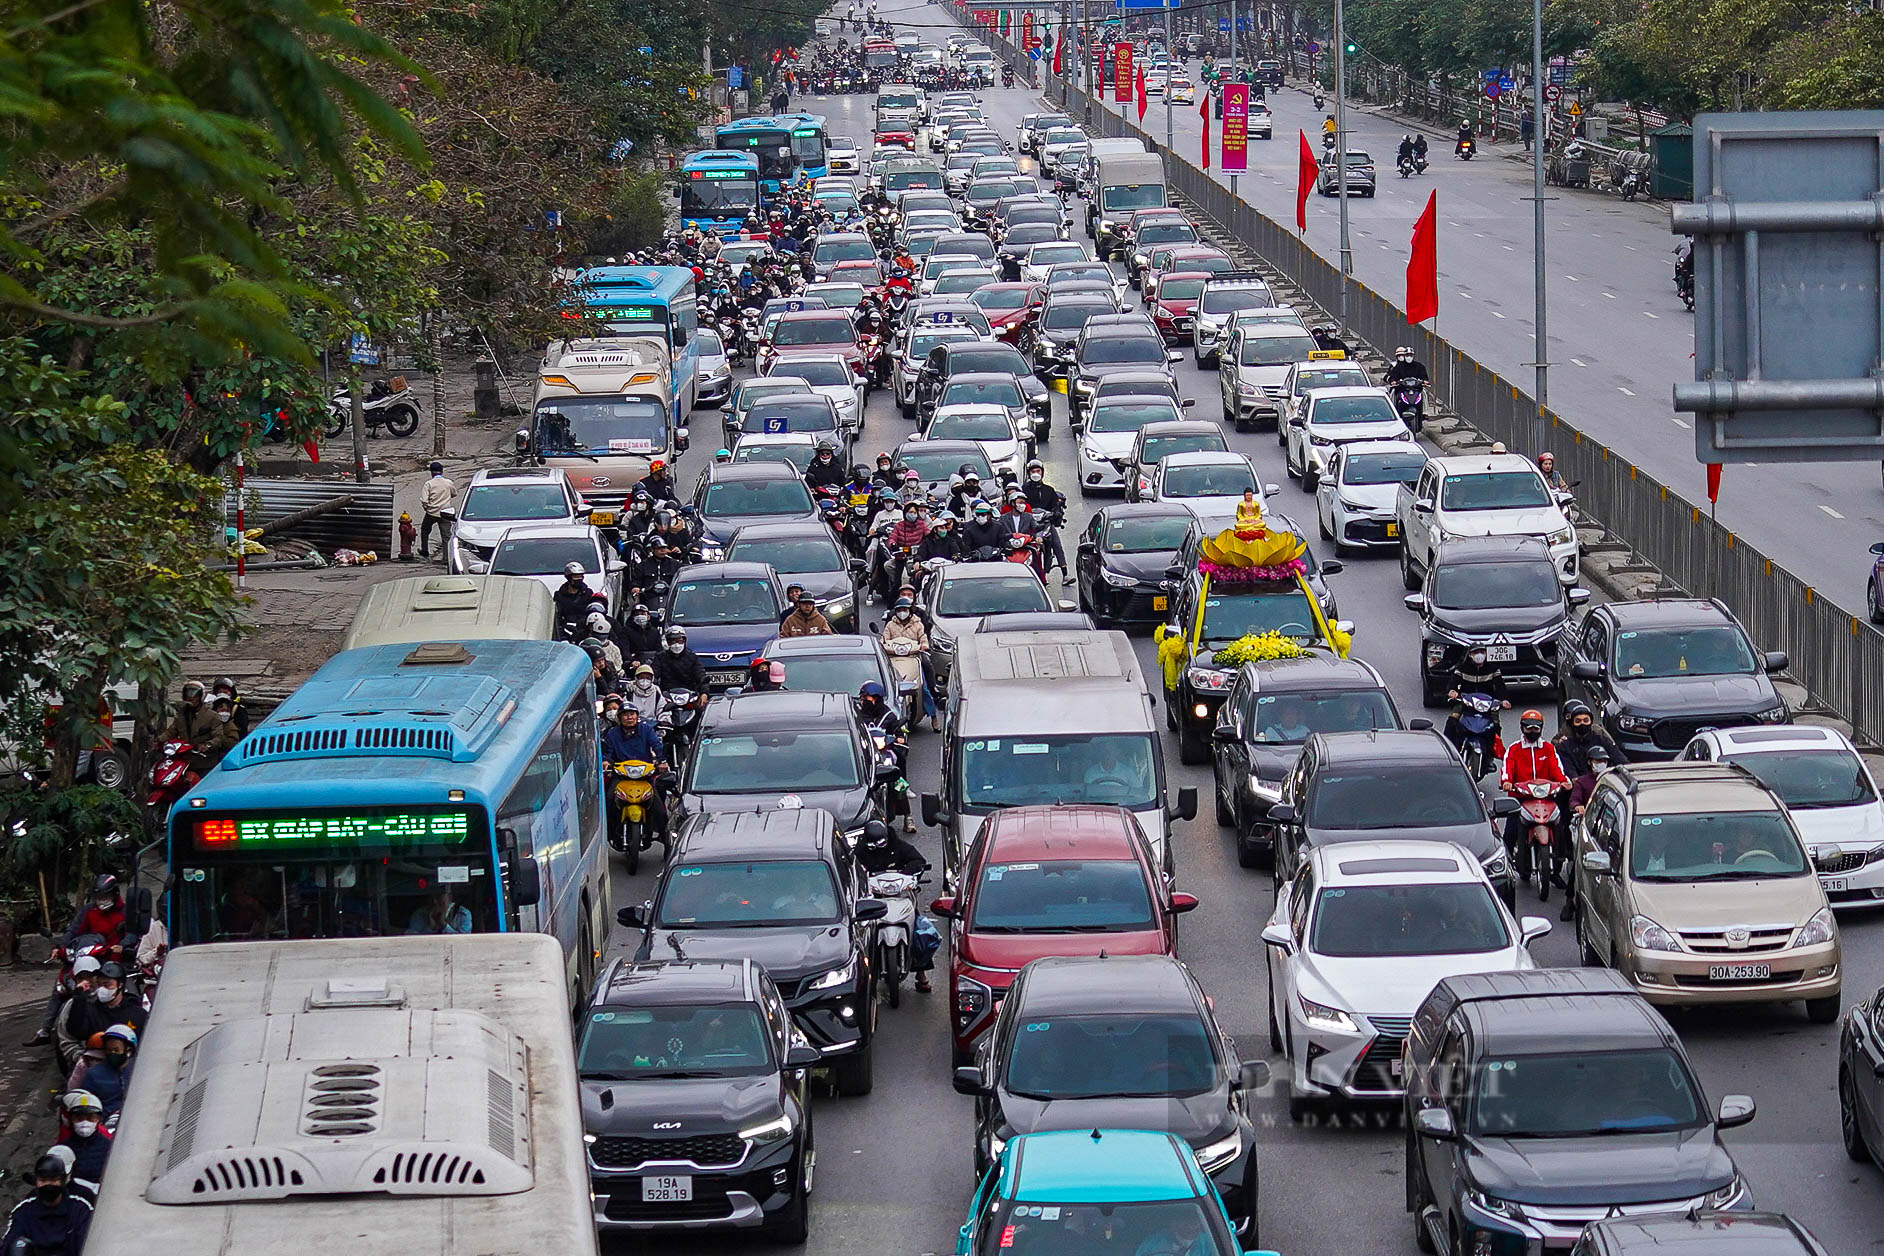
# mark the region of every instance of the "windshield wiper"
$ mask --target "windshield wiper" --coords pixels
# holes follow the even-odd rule
[[[1120,932],[1147,926],[1140,926],[1117,924],[1112,925],[1102,924],[1088,924],[1084,925],[1066,925],[1044,926],[1032,931],[1053,934],[1072,933],[1101,933]]]
[[[654,1071],[638,1074],[637,1077],[643,1079],[690,1079],[719,1078],[727,1075],[721,1072],[710,1070],[670,1070],[666,1071]]]

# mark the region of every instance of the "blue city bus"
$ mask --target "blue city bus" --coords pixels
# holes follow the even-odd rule
[[[334,938],[433,932],[541,932],[555,936],[563,949],[572,999],[589,992],[611,923],[600,737],[589,658],[573,645],[539,640],[478,640],[364,647],[337,654],[249,734],[172,809],[168,820],[168,865],[174,877],[169,919],[173,946],[234,940]]]
[[[587,315],[604,320],[608,334],[627,336],[657,336],[666,342],[672,364],[672,392],[675,406],[674,427],[687,427],[688,415],[697,400],[698,314],[694,274],[690,268],[661,266],[605,266],[589,268],[578,273],[576,284]]]
[[[716,128],[717,149],[750,152],[757,158],[763,196],[778,196],[783,185],[828,175],[826,119],[821,115],[785,114],[742,118]]]
[[[677,192],[683,226],[721,235],[742,231],[744,217],[765,208],[760,191],[758,161],[751,152],[715,149],[690,153],[683,159]]]

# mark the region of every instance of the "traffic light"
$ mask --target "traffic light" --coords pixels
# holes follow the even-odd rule
[[[1356,56],[1359,50],[1358,44],[1350,40],[1345,43],[1344,50],[1346,56],[1351,57]]]

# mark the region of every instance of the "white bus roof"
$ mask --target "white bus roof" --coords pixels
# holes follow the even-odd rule
[[[499,934],[211,944],[175,950],[143,1040],[86,1248],[96,1256],[248,1256],[288,1247],[298,1256],[571,1256],[596,1252],[560,946],[545,934]]]

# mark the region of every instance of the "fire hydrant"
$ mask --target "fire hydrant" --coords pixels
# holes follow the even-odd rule
[[[397,530],[399,539],[400,551],[399,557],[401,561],[414,561],[413,549],[418,534],[409,512],[402,512],[399,517]]]

